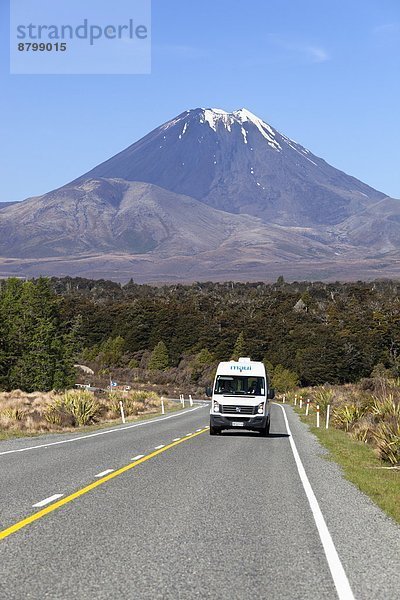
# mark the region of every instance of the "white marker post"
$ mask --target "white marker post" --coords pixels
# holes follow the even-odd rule
[[[307,399],[306,414],[307,417],[309,415],[309,411],[310,401],[311,400]]]
[[[125,424],[126,422],[124,411],[123,405],[122,401],[119,402],[121,414],[122,419],[122,423]]]
[[[330,428],[329,427],[330,413],[330,405],[327,406],[326,423],[326,429]]]
[[[320,426],[320,408],[318,404],[317,406],[317,428],[321,427]]]
[[[163,397],[161,397],[161,414],[163,415],[165,414],[165,410]]]
[[[296,407],[297,405],[297,395],[295,395],[294,404]]]
[[[284,394],[283,396],[283,403],[284,405],[286,401],[286,397]]]
[[[190,406],[193,407],[193,400],[191,395],[189,395],[189,398]]]
[[[300,410],[302,408],[303,402],[302,398],[300,398],[299,403]]]
[[[181,397],[181,401],[183,409],[185,406],[184,396],[182,393]]]

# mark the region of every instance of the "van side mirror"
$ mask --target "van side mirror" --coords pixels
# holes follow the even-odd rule
[[[205,390],[206,396],[210,398],[212,397],[212,388],[209,386],[207,386]]]
[[[273,400],[275,397],[275,389],[271,388],[269,388],[268,391],[268,398],[269,400]]]

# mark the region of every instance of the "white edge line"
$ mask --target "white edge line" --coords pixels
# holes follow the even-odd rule
[[[35,446],[1,452],[0,451],[0,456],[22,452],[54,446],[66,444],[111,433],[119,432],[134,428],[148,425],[157,422],[179,417],[195,411],[204,408],[204,404],[194,408],[183,411],[176,414],[155,419],[151,419],[135,424],[103,431],[75,438],[71,438],[67,440],[58,441]]]
[[[163,444],[160,445],[154,448],[154,450],[158,450],[163,448],[166,446]]]
[[[134,457],[130,460],[134,461],[138,460],[142,458],[144,458],[145,455],[138,455]]]
[[[340,600],[355,600],[346,574],[338,554],[315,495],[303,465],[291,432],[285,409],[282,405],[275,404],[282,410],[291,447],[302,484],[309,502],[318,531],[324,550],[325,554],[337,592],[338,596]]]
[[[31,506],[34,508],[38,508],[43,507],[60,498],[65,494],[56,494],[43,500]]]
[[[115,471],[113,470],[115,469],[108,469],[94,476],[97,478],[100,478],[105,476]]]

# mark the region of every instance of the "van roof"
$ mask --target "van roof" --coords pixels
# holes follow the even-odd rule
[[[262,362],[253,361],[249,358],[245,358],[241,357],[238,361],[228,361],[219,363],[217,370],[217,375],[242,375],[249,375],[261,377],[266,377],[265,367]]]

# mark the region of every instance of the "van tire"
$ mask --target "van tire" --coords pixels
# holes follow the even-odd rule
[[[213,427],[211,424],[210,426],[210,435],[219,435],[221,433],[221,429],[219,428]]]
[[[269,436],[270,428],[270,417],[268,417],[268,419],[266,423],[266,426],[260,431],[260,435],[263,437],[267,437]]]

